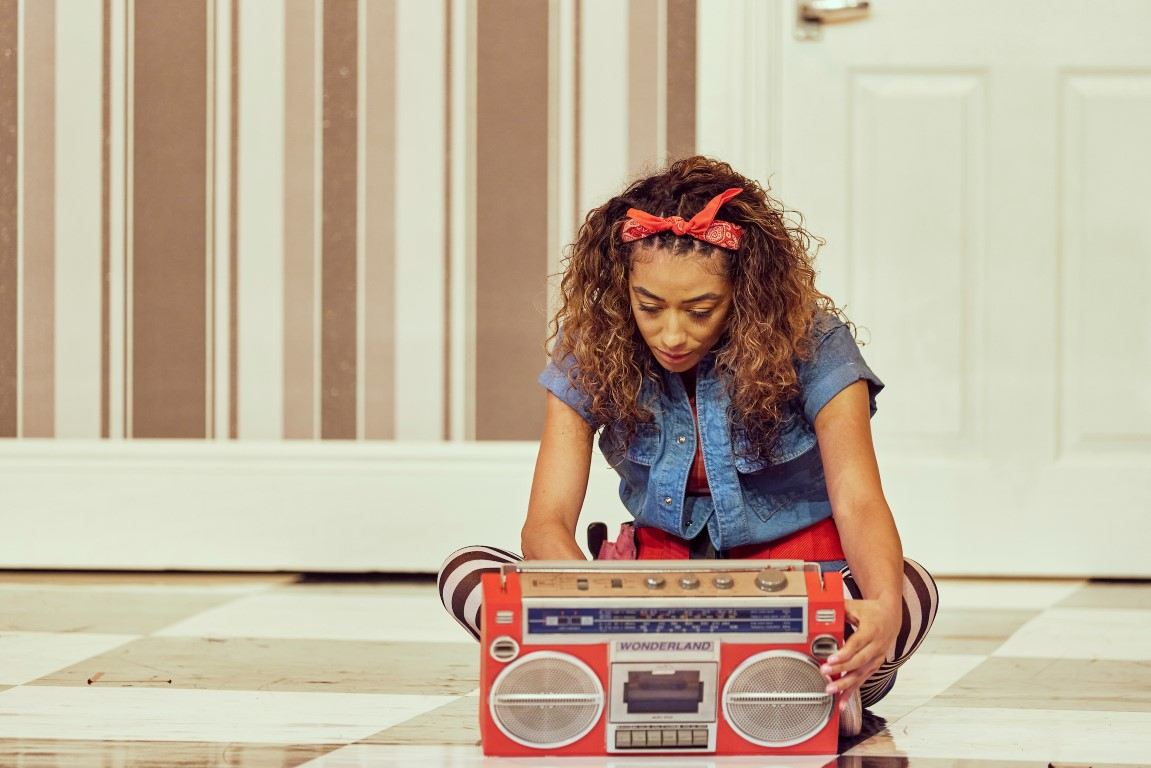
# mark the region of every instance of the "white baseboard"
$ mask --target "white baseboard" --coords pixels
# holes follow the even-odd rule
[[[489,544],[517,551],[538,443],[380,443],[21,440],[0,444],[0,568],[140,569],[435,572],[449,553],[468,544]],[[613,472],[594,472],[585,509],[605,509],[608,523],[622,516]]]

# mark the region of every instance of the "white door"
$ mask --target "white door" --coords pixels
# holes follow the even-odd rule
[[[821,41],[797,41],[794,4],[783,3],[779,172],[774,188],[827,242],[818,259],[823,286],[861,327],[865,357],[887,385],[874,425],[886,491],[899,521],[907,553],[940,573],[1151,575],[1151,168],[1151,3],[1139,1],[1051,2],[1047,0],[874,0],[867,20],[825,26]]]

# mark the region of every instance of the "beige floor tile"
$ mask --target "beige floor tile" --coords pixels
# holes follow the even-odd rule
[[[384,745],[423,744],[480,745],[479,717],[479,697],[467,696],[362,740],[361,743]]]
[[[294,768],[338,749],[341,745],[294,745],[186,742],[127,742],[121,741],[6,739],[0,742],[0,765],[27,768],[88,768],[92,766],[115,766],[119,768],[199,768],[207,766],[233,766],[237,768]]]
[[[1089,582],[1057,604],[1061,608],[1075,607],[1088,608],[1136,609],[1151,610],[1151,581],[1142,581],[1138,582]]]
[[[1097,767],[1101,764],[1148,765],[1147,757],[1151,753],[1151,715],[1140,712],[1111,712],[924,706],[899,721],[897,725],[853,748],[850,754],[862,756],[904,755],[910,758],[960,759],[990,761],[1045,761],[1057,766]]]
[[[116,587],[125,586],[136,588],[144,586],[162,587],[201,588],[274,586],[292,584],[299,580],[298,574],[282,573],[202,573],[180,572],[26,571],[0,571],[0,584],[51,586]]]
[[[323,745],[354,742],[447,704],[451,696],[319,692],[180,689],[148,687],[52,686],[25,685],[0,693],[0,739],[20,738],[75,740],[148,741]]]
[[[386,589],[337,591],[286,588],[245,596],[172,625],[157,633],[170,636],[217,637],[251,637],[292,639],[427,642],[431,643],[454,642],[469,646],[478,654],[474,641],[445,610],[433,591],[410,592],[405,587],[395,591]]]
[[[462,695],[478,689],[478,653],[475,645],[278,639],[230,638],[146,637],[35,680],[32,685],[82,686],[97,673],[102,673],[95,686],[162,686],[222,690],[301,691],[335,691],[347,693],[388,693],[438,695]]]
[[[163,628],[195,614],[236,599],[236,594],[203,592],[194,593],[153,591],[46,590],[28,586],[0,588],[0,631],[57,632],[89,632],[109,634],[146,634]]]
[[[982,707],[1021,709],[1134,712],[1151,712],[1151,662],[993,657],[988,659],[930,702],[932,706]]]
[[[1105,659],[1119,661],[1151,659],[1151,611],[1108,608],[1069,608],[1059,607],[1046,610],[1030,621],[991,653],[996,656],[1023,658],[1048,658]]]
[[[960,609],[945,609],[941,608],[930,631],[917,653],[972,654],[988,654],[992,652],[1034,617],[1038,615],[1039,611]]]

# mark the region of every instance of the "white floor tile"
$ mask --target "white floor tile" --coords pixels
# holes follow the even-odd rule
[[[951,579],[941,578],[937,582],[941,611],[954,608],[973,609],[1041,610],[1056,604],[1085,584],[1084,580],[1015,580],[993,579]]]
[[[448,615],[434,594],[394,596],[355,594],[344,595],[308,594],[297,591],[248,596],[206,611],[154,633],[163,636],[238,637],[388,641],[473,643],[472,638]]]
[[[26,686],[0,692],[0,738],[231,742],[278,744],[340,743],[363,738],[447,703],[455,697],[364,694],[227,691],[138,688],[109,688]]]
[[[0,636],[0,685],[21,685],[49,674],[137,639],[137,635],[70,633],[2,632]]]
[[[936,654],[921,653],[914,656],[900,668],[895,686],[887,696],[870,709],[879,716],[884,716],[888,713],[905,713],[926,703],[949,688],[985,660],[984,655]]]
[[[401,768],[431,766],[447,768],[620,768],[627,766],[654,768],[718,768],[725,766],[748,768],[823,768],[832,758],[828,756],[774,757],[659,756],[545,757],[483,757],[481,747],[412,745],[408,746],[350,745],[303,764],[300,768]]]
[[[1047,610],[1024,625],[994,651],[994,656],[1034,658],[1063,658],[1123,660],[1151,658],[1151,611],[1081,608],[1057,608]]]
[[[1151,752],[1151,713],[1026,710],[936,707],[926,706],[902,718],[892,732],[878,735],[850,750],[847,754],[863,756],[900,755],[912,758],[945,758],[953,760],[1029,761],[1080,763],[1086,765],[1103,763],[1144,764]]]

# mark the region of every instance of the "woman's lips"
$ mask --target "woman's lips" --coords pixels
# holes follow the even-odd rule
[[[687,359],[690,353],[684,352],[686,353],[674,354],[663,350],[659,350],[659,355],[666,361],[673,364],[677,364]]]

